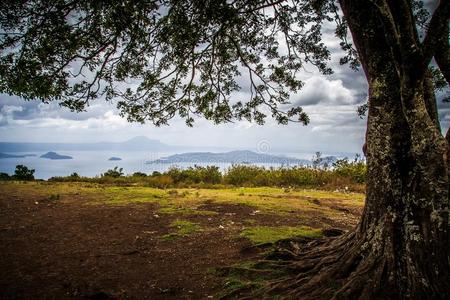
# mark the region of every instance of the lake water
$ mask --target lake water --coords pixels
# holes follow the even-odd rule
[[[57,151],[58,154],[72,156],[74,159],[62,160],[51,160],[38,157],[46,152],[22,152],[10,153],[15,155],[30,154],[34,154],[37,156],[20,158],[12,158],[0,159],[0,172],[4,172],[10,174],[14,174],[15,166],[21,164],[35,170],[35,178],[43,179],[47,179],[53,176],[67,176],[74,172],[78,173],[81,176],[87,176],[91,177],[96,176],[116,166],[124,168],[124,174],[131,174],[135,172],[143,172],[148,174],[154,171],[164,172],[173,165],[169,164],[146,164],[147,161],[151,161],[176,153],[150,153],[147,151],[126,151],[122,152],[118,151]],[[287,156],[306,159],[311,159],[312,154],[308,153],[283,153]],[[222,171],[228,168],[232,165],[228,163],[195,163],[198,165],[217,165]],[[177,163],[177,167],[186,168],[193,165],[192,163]],[[282,165],[269,163],[258,164],[267,167],[279,167]],[[122,161],[109,161],[109,157],[121,157]]]

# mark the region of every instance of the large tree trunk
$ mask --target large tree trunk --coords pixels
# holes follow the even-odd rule
[[[433,87],[427,75],[427,63],[421,63],[421,53],[417,46],[419,42],[409,9],[405,9],[401,0],[383,1],[340,0],[341,7],[347,20],[369,84],[369,108],[366,141],[367,147],[367,189],[366,202],[361,221],[356,230],[330,242],[319,242],[288,251],[290,262],[284,265],[296,272],[295,279],[284,279],[276,282],[269,292],[281,292],[286,289],[292,290],[292,294],[302,299],[450,299],[449,230],[449,198],[448,143],[441,133],[438,123]]]
[[[438,126],[434,95],[430,82],[419,63],[420,55],[404,51],[393,38],[393,31],[405,35],[400,24],[397,28],[388,28],[393,23],[408,22],[408,11],[400,11],[398,4],[382,6],[368,5],[367,1],[353,0],[342,0],[341,5],[347,18],[369,85],[369,110],[367,130],[367,197],[362,219],[355,236],[361,257],[361,264],[372,268],[362,290],[362,295],[371,296],[377,295],[394,298],[435,299],[446,299],[450,298],[449,255],[449,198],[448,191],[449,183],[447,163],[448,145]],[[347,296],[356,291],[354,282],[340,293]],[[408,43],[407,38],[400,38],[402,43]],[[360,266],[354,272],[358,275]],[[411,43],[418,41],[412,37]]]

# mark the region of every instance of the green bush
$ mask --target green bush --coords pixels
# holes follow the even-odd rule
[[[147,174],[146,174],[142,172],[136,172],[131,175],[134,177],[147,177]]]
[[[254,179],[259,175],[258,179],[262,181],[265,171],[263,167],[243,165],[233,165],[225,172],[224,179],[225,183],[237,186],[251,185],[255,185]]]
[[[332,171],[324,169],[305,167],[279,168],[272,168],[268,169],[256,166],[240,165],[234,165],[229,169],[228,169],[224,176],[225,183],[237,186],[317,186],[326,184],[332,176]]]
[[[13,178],[19,180],[34,180],[34,176],[35,170],[33,169],[27,169],[29,168],[23,165],[17,165],[14,173]]]
[[[9,174],[2,172],[0,172],[0,181],[10,180],[11,178],[9,175]]]
[[[202,183],[217,184],[221,182],[222,178],[222,174],[217,166],[208,166],[204,167],[196,165],[194,167],[190,167],[186,169],[181,169],[177,167],[171,167],[164,175],[170,176],[175,184],[183,183],[186,184],[197,184]]]
[[[147,183],[149,186],[159,188],[167,188],[173,185],[174,181],[173,180],[170,176],[166,175],[160,175],[156,176],[152,176],[148,178]]]
[[[117,166],[112,169],[107,170],[106,172],[101,175],[101,177],[107,177],[118,178],[123,176],[124,175],[123,170],[123,168],[118,168]]]
[[[333,164],[333,172],[338,176],[346,177],[357,183],[364,183],[366,178],[366,172],[367,170],[365,162],[357,155],[354,160],[350,162],[347,158],[341,159],[337,161]]]

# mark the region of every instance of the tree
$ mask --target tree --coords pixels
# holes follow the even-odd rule
[[[19,180],[34,180],[34,176],[35,170],[33,169],[27,169],[29,168],[23,165],[17,165],[14,173],[13,178]]]
[[[107,177],[118,178],[123,176],[124,175],[123,170],[123,168],[118,168],[118,166],[116,166],[112,169],[110,169],[106,171],[106,172],[101,175],[103,177]]]
[[[324,75],[333,72],[326,64],[330,54],[321,40],[322,24],[336,22],[336,34],[347,54],[340,60],[354,68],[361,64],[369,85],[368,118],[365,150],[367,158],[367,198],[361,222],[353,232],[329,240],[301,246],[302,251],[293,255],[289,268],[297,274],[274,285],[267,292],[280,290],[302,298],[389,298],[440,299],[450,298],[449,273],[449,165],[448,140],[440,132],[434,87],[450,83],[450,64],[447,21],[450,16],[450,1],[441,0],[430,16],[421,2],[414,0],[328,0],[291,0],[179,1],[175,0],[143,1],[32,0],[20,1],[9,0],[0,7],[1,24],[0,91],[46,102],[54,100],[74,110],[84,110],[96,97],[116,101],[121,113],[131,121],[150,121],[159,126],[165,124],[177,114],[192,126],[195,116],[202,116],[217,123],[245,119],[262,124],[268,114],[282,124],[292,121],[307,124],[309,119],[301,108],[288,105],[289,93],[298,91],[303,85],[296,76],[305,63],[315,65]],[[237,78],[248,77],[248,100],[234,93],[240,89]],[[437,67],[429,68],[433,57]],[[130,82],[125,89],[119,82]],[[346,35],[349,28],[353,41]]]

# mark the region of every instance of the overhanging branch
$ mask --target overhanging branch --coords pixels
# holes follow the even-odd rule
[[[438,47],[440,44],[447,42],[448,36],[448,26],[447,22],[450,17],[450,1],[446,0],[441,0],[438,6],[434,12],[428,27],[427,34],[422,44],[424,62],[427,66],[435,54]],[[447,35],[442,34],[447,31]]]
[[[441,38],[438,41],[435,54],[434,56],[437,64],[439,68],[447,82],[448,85],[450,85],[450,47],[448,43],[447,38],[449,35],[449,30],[448,26],[446,26]]]

